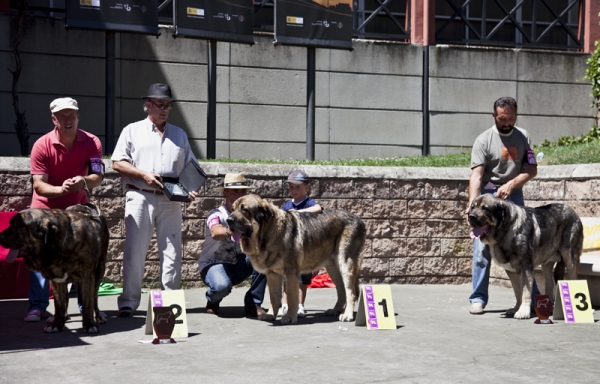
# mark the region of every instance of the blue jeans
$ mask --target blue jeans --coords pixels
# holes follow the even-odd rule
[[[223,298],[229,294],[234,286],[243,282],[250,276],[252,276],[252,283],[244,298],[244,306],[249,307],[257,305],[261,305],[263,301],[267,283],[266,276],[255,271],[252,266],[249,257],[245,256],[244,258],[240,258],[237,264],[214,264],[204,268],[201,272],[201,278],[208,287],[206,297],[209,302],[215,305],[219,305]]]
[[[489,298],[488,290],[491,265],[491,254],[488,245],[483,244],[479,238],[475,238],[473,248],[473,256],[472,279],[473,289],[469,299],[470,303],[480,302],[485,307]],[[524,200],[522,190],[519,189],[512,192],[508,199],[517,205],[524,206]],[[532,291],[532,296],[540,293],[534,280]],[[482,189],[480,194],[491,193],[495,196],[496,190],[490,190]]]
[[[30,285],[28,293],[29,301],[29,311],[35,310],[39,310],[43,314],[46,310],[49,305],[49,283],[42,275],[39,271],[31,271],[30,274]]]
[[[39,271],[30,272],[30,285],[28,293],[29,303],[29,307],[28,312],[34,310],[39,310],[43,315],[49,305],[49,282],[42,275]],[[78,303],[79,311],[81,312],[82,307],[78,295]],[[77,286],[73,284],[73,289],[77,290]]]

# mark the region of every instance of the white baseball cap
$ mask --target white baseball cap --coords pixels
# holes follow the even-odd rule
[[[69,109],[78,110],[78,105],[77,101],[69,97],[64,97],[66,98],[58,98],[54,100],[50,103],[50,109],[52,113],[56,113],[57,112],[65,109]]]

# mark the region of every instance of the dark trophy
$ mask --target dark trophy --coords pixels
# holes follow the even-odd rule
[[[176,343],[174,339],[171,336],[176,323],[176,319],[181,313],[181,307],[177,305],[173,305],[166,307],[153,307],[154,317],[153,326],[157,337],[152,342],[152,344],[171,344]],[[174,308],[176,312],[173,312]]]
[[[552,311],[552,303],[548,295],[535,295],[534,298],[536,302],[535,312],[536,312],[538,319],[535,320],[534,324],[554,324],[549,318]]]

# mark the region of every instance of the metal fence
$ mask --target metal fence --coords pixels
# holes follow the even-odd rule
[[[582,49],[585,0],[435,0],[435,44],[445,44],[519,47],[568,50],[577,50]],[[361,39],[404,41],[410,42],[410,30],[411,0],[353,0],[354,18],[354,37]],[[254,0],[255,12],[255,31],[274,32],[274,16],[275,0]],[[31,12],[38,14],[49,14],[56,17],[64,16],[64,0],[29,0]],[[173,24],[172,0],[159,0],[159,21],[163,24]]]
[[[583,35],[582,18],[585,2],[581,0],[437,0],[436,4],[436,30],[435,35],[436,43],[448,43],[466,45],[498,45],[502,46],[576,50],[582,48]]]

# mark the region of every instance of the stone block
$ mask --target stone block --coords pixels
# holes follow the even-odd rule
[[[108,261],[106,264],[105,272],[104,276],[103,281],[111,283],[122,284],[122,271],[121,273],[122,266],[122,262]]]
[[[371,240],[372,248],[372,257],[384,258],[385,257],[394,258],[403,257],[407,255],[407,240],[403,238],[374,238]]]
[[[0,194],[5,195],[26,195],[30,196],[33,192],[31,179],[31,175],[27,174],[28,175],[10,174],[2,173],[0,176]]]
[[[569,200],[594,200],[598,193],[598,189],[594,190],[593,187],[598,186],[591,182],[593,180],[579,181],[574,180],[568,183],[567,183],[565,192],[564,199]]]
[[[187,260],[198,260],[200,256],[201,251],[204,244],[204,239],[199,240],[197,239],[184,239],[182,244],[183,252],[183,258]]]
[[[120,238],[124,237],[125,233],[124,228],[124,224],[123,219],[115,218],[107,218],[106,220],[108,225],[109,233],[111,238]]]
[[[391,219],[390,222],[391,230],[392,228],[393,237],[425,237],[426,233],[425,229],[424,220],[420,219]]]
[[[447,200],[440,200],[440,213],[439,217],[443,219],[465,219],[465,215],[464,212],[466,208],[466,204],[463,202]]]
[[[185,281],[201,280],[200,273],[198,269],[198,265],[196,261],[187,260],[182,262],[181,275],[182,280]]]
[[[306,106],[306,75],[305,70],[266,69],[260,68],[233,67],[230,69],[231,83],[236,85],[231,90],[229,103],[237,103],[263,105],[273,105]]]
[[[559,201],[565,199],[565,181],[539,180],[533,179],[525,184],[523,187],[523,193],[529,200],[548,200]]]
[[[429,238],[407,238],[407,256],[430,257],[440,257],[440,239],[435,237]]]
[[[365,219],[364,222],[366,227],[367,237],[378,238],[388,237],[392,237],[393,233],[393,229],[391,228],[389,220],[385,220]]]
[[[446,257],[457,257],[472,258],[473,246],[473,242],[470,238],[466,239],[454,238],[440,238],[441,250],[441,256]]]
[[[355,189],[354,184],[352,180],[328,179],[323,179],[320,184],[321,196],[325,198],[351,198],[355,197]]]
[[[389,180],[358,179],[354,181],[354,186],[356,190],[355,196],[362,199],[381,198],[389,198]]]
[[[32,198],[29,196],[16,196],[14,197],[10,197],[9,200],[9,210],[14,211],[21,211],[21,210],[29,208],[31,204]]]
[[[439,200],[408,200],[408,216],[414,218],[433,218],[440,217],[442,213],[441,210],[441,205]]]
[[[388,275],[389,269],[389,258],[378,258],[373,257],[369,258],[364,258],[361,267],[360,276],[384,276]]]
[[[337,203],[338,209],[346,211],[354,214],[359,217],[365,219],[373,218],[373,207],[372,200],[362,199],[339,199]]]
[[[109,241],[107,260],[114,261],[123,261],[124,239],[115,238],[111,238]]]
[[[419,46],[407,44],[405,45],[389,45],[371,41],[361,40],[353,41],[354,50],[351,52],[343,50],[317,50],[318,54],[322,52],[331,58],[323,63],[329,66],[324,66],[317,65],[317,70],[330,70],[334,72],[340,72],[374,74],[383,74],[413,76],[422,76],[422,50]]]
[[[124,217],[125,211],[125,197],[110,197],[106,198],[97,198],[95,199],[100,208],[105,216],[108,217],[120,218]]]
[[[428,257],[423,259],[424,264],[423,267],[425,275],[457,275],[457,259],[448,257]]]
[[[182,223],[182,239],[191,239],[204,238],[205,234],[205,219],[184,219]]]
[[[389,259],[389,274],[392,276],[414,276],[423,275],[424,271],[424,259],[421,257],[403,257],[399,258],[395,258]]]
[[[408,218],[408,200],[384,200],[374,199],[373,202],[373,217],[378,218]]]

